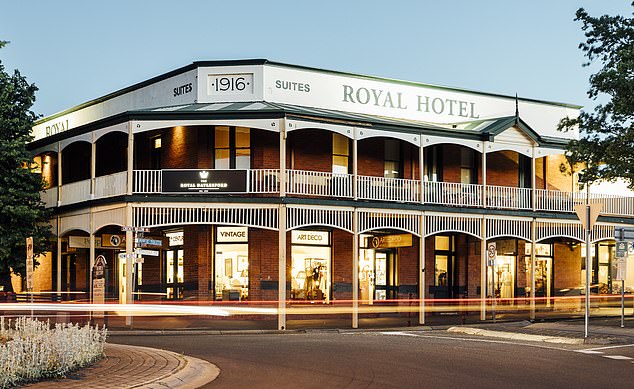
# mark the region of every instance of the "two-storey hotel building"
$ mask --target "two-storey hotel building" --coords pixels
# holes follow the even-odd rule
[[[286,328],[286,312],[296,304],[318,302],[320,306],[347,301],[355,328],[364,307],[402,300],[414,301],[420,324],[432,302],[488,297],[528,307],[533,318],[537,300],[556,310],[556,296],[578,296],[585,281],[583,230],[573,207],[586,201],[573,176],[562,172],[565,145],[579,134],[556,130],[560,119],[578,115],[579,106],[283,64],[264,60],[197,62],[40,120],[33,128],[34,140],[29,146],[48,186],[42,198],[56,215],[51,221],[56,238],[37,271],[37,288],[85,299],[90,298],[91,269],[99,255],[106,261],[106,297],[124,302],[180,299],[199,302],[234,301],[246,304],[270,301],[277,307],[278,328]],[[612,280],[615,226],[634,225],[634,203],[631,198],[591,195],[591,201],[602,203],[601,215],[592,230],[593,253],[592,284],[596,293],[613,293],[621,286]],[[483,298],[477,310],[484,320],[487,304]],[[634,288],[634,272],[627,285]]]

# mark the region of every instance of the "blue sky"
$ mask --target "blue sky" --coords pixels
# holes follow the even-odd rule
[[[35,113],[48,115],[198,60],[260,58],[300,65],[430,83],[525,97],[592,106],[586,95],[591,68],[581,68],[584,59],[577,45],[584,39],[579,22],[573,22],[575,10],[584,6],[592,15],[619,14],[631,17],[633,8],[628,0],[542,0],[520,1],[505,0],[385,1],[298,1],[222,1],[162,0],[54,1],[12,0],[0,5],[0,39],[12,42],[0,52],[0,60],[10,70],[17,68],[40,88],[34,108]]]

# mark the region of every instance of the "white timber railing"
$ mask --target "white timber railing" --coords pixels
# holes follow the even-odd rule
[[[94,198],[101,198],[122,195],[126,193],[127,185],[127,171],[122,171],[124,172],[120,172],[108,175],[100,176],[95,178]]]
[[[279,169],[252,169],[248,171],[248,180],[247,191],[250,193],[279,193],[280,179],[280,173]]]
[[[357,198],[365,200],[370,200],[409,203],[422,203],[429,204],[463,207],[479,207],[526,210],[533,209],[533,192],[535,210],[551,212],[574,212],[575,205],[584,204],[586,200],[586,192],[568,192],[553,190],[522,188],[486,185],[486,190],[482,185],[441,182],[421,182],[417,180],[371,176],[357,176]],[[72,204],[94,198],[103,198],[127,193],[127,171],[96,177],[91,197],[91,179],[63,185],[59,188],[62,196],[58,199],[58,187],[50,188],[42,192],[41,197],[47,207]],[[286,192],[290,195],[298,195],[340,198],[353,198],[353,175],[301,170],[286,170]],[[250,169],[247,173],[247,194],[274,194],[280,192],[280,169]],[[614,195],[590,194],[590,203],[602,203],[601,215],[634,216],[634,197],[625,197]],[[143,194],[162,193],[161,170],[134,170],[133,175],[133,193]]]
[[[585,194],[580,192],[566,192],[554,190],[537,189],[535,192],[536,194],[536,209],[546,211],[569,212],[574,212],[574,206],[578,204],[583,204],[585,201]]]
[[[420,181],[416,180],[395,178],[388,178],[372,176],[358,176],[358,196],[360,199],[404,202],[420,202]]]
[[[289,194],[317,196],[340,197],[344,197],[348,198],[352,197],[352,175],[348,174],[341,174],[325,172],[298,170],[287,170],[286,192]]]
[[[41,192],[41,199],[44,203],[46,207],[47,208],[51,207],[55,207],[59,204],[57,204],[58,198],[58,187],[51,187]]]
[[[499,186],[486,186],[486,205],[491,208],[512,209],[532,209],[531,194],[532,190],[529,188],[522,188]]]
[[[133,175],[133,193],[160,193],[162,190],[162,179],[161,170],[134,170]]]
[[[423,187],[424,199],[424,203],[471,207],[480,207],[483,205],[482,198],[483,187],[481,185],[442,182],[429,182],[425,181]]]
[[[61,186],[61,197],[60,201],[61,205],[64,205],[76,203],[88,200],[90,200],[91,188],[91,179],[65,184]]]

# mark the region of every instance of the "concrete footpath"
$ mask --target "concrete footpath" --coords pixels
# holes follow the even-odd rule
[[[125,388],[184,388],[182,389],[197,388],[214,380],[221,373],[216,366],[206,361],[159,349],[106,343],[105,349],[106,357],[92,366],[70,374],[67,378],[49,381],[44,381],[22,387],[29,388],[61,388],[70,389]]]
[[[458,333],[479,336],[538,342],[566,344],[615,344],[634,343],[634,320],[630,318],[625,320],[624,327],[620,328],[620,320],[616,318],[594,318],[589,322],[588,337],[585,339],[585,325],[583,320],[569,320],[550,322],[542,322],[532,323],[528,321],[493,323],[448,327],[447,332]]]

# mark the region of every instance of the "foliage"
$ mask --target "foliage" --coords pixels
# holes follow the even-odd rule
[[[52,329],[48,323],[21,317],[15,320],[12,328],[10,320],[5,326],[4,316],[0,320],[0,338],[7,340],[4,344],[0,343],[0,389],[26,382],[47,378],[62,377],[70,371],[88,365],[104,356],[104,346],[107,332],[105,328],[92,327],[88,325],[81,327],[77,324],[56,324]]]
[[[26,238],[32,236],[34,240],[34,252],[36,256],[46,251],[48,240],[51,234],[48,222],[50,215],[40,197],[40,192],[44,187],[44,183],[40,175],[35,173],[31,157],[25,145],[32,140],[31,129],[34,121],[37,117],[30,109],[35,100],[36,85],[30,84],[16,69],[12,75],[8,74],[0,60],[0,285],[4,285],[5,291],[11,291],[10,274],[11,268],[16,274],[25,275]],[[0,41],[0,49],[8,42]]]
[[[588,60],[584,67],[596,63],[600,65],[600,69],[590,77],[589,97],[597,102],[605,100],[589,112],[582,111],[579,117],[574,119],[567,118],[561,121],[559,126],[560,130],[570,130],[578,127],[580,131],[580,139],[571,141],[566,152],[571,166],[584,165],[585,169],[579,173],[579,183],[591,183],[598,180],[612,181],[623,177],[634,190],[634,18],[604,15],[599,17],[590,16],[582,7],[576,13],[575,21],[581,21],[586,38],[579,46]]]

